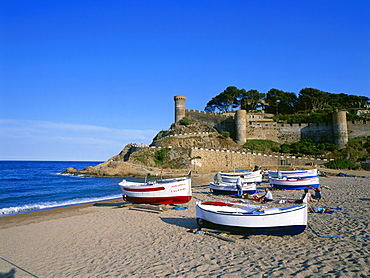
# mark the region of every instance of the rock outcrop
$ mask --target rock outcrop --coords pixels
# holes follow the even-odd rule
[[[211,126],[197,122],[192,122],[188,125],[182,125],[178,123],[172,124],[169,130],[161,131],[156,135],[149,147],[138,146],[129,144],[118,154],[109,159],[105,162],[93,167],[91,166],[81,170],[77,170],[70,167],[64,173],[76,175],[88,175],[101,177],[105,176],[114,177],[157,175],[160,174],[168,177],[181,175],[185,175],[191,167],[191,160],[193,159],[190,155],[189,148],[202,148],[219,149],[238,150],[242,148],[231,139],[221,135],[216,129]],[[163,156],[161,161],[156,157]]]

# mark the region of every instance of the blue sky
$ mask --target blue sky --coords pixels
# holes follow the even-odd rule
[[[346,1],[222,0],[92,1],[34,1],[1,0],[0,8],[0,159],[49,160],[91,160],[104,161],[116,154],[128,143],[150,143],[158,131],[169,128],[174,119],[174,95],[186,95],[186,108],[203,110],[209,100],[230,86],[267,93],[272,87],[297,94],[302,88],[311,87],[332,93],[343,93],[370,97],[370,1]]]

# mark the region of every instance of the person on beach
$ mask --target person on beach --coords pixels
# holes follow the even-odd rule
[[[313,207],[309,207],[308,210],[308,212],[315,213],[331,213],[334,211],[329,209],[330,208]]]
[[[289,203],[297,203],[297,204],[310,202],[314,202],[314,200],[312,196],[308,191],[308,189],[304,189],[304,193],[301,198],[298,199],[293,202],[287,201]]]
[[[326,198],[322,196],[321,190],[318,188],[316,188],[315,191],[315,193],[313,197],[312,198],[312,202],[319,201],[320,201],[322,198],[324,202],[326,202]]]
[[[221,184],[222,183],[222,179],[221,174],[219,171],[214,177],[214,183],[217,184]]]
[[[280,170],[278,168],[277,173],[277,175],[278,179],[282,179],[282,174]]]
[[[270,192],[268,188],[265,188],[265,194],[262,196],[258,198],[257,199],[258,202],[264,203],[273,201],[273,197],[271,191]]]
[[[239,176],[236,182],[237,192],[237,194],[238,198],[242,198],[243,194],[243,190],[242,188],[244,176],[242,175],[240,176]]]

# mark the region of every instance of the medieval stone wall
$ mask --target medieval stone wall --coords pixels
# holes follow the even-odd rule
[[[215,128],[219,131],[228,131],[233,139],[234,137],[235,139],[235,120],[234,113],[222,113],[224,114],[217,113],[213,113],[196,110],[187,110],[185,111],[186,117],[187,117],[192,120],[196,121],[213,126]]]
[[[315,141],[324,141],[335,142],[333,124],[331,123],[315,123],[287,124],[277,123],[272,121],[262,120],[262,115],[254,114],[247,114],[246,140],[259,139],[270,140],[281,143],[290,143],[298,141],[301,139],[311,139]],[[235,112],[221,114],[217,113],[211,113],[195,110],[186,110],[186,116],[190,119],[214,126],[219,131],[224,130],[229,132],[232,138],[236,138]],[[347,122],[348,132],[348,137],[353,138],[366,136],[370,136],[370,122],[364,122]]]
[[[263,167],[267,167],[270,169],[277,169],[283,166],[298,167],[307,166],[308,164],[320,166],[328,162],[328,159],[320,159],[308,157],[283,156],[279,155],[269,155],[253,152],[240,152],[224,150],[220,150],[196,148],[191,148],[191,157],[199,157],[201,158],[191,160],[192,166],[192,170],[197,173],[205,173],[223,171],[228,171],[246,169],[253,169],[255,165]]]
[[[356,121],[352,122],[347,122],[348,130],[348,137],[351,138],[363,137],[370,136],[370,121]]]

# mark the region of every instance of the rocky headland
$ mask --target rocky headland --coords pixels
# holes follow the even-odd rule
[[[197,148],[223,150],[230,152],[244,151],[243,147],[227,136],[221,134],[212,126],[198,122],[192,122],[188,125],[182,125],[179,123],[172,124],[169,130],[162,130],[154,137],[152,143],[148,146],[129,144],[118,154],[112,157],[103,163],[96,166],[92,166],[82,169],[67,168],[63,173],[78,175],[84,175],[102,177],[120,177],[135,176],[143,177],[149,175],[153,176],[158,175],[165,177],[169,177],[185,175],[191,170],[193,170],[194,160],[201,157],[192,157],[191,148]],[[302,165],[297,168],[297,165],[291,167],[288,165],[282,166],[277,164],[272,166],[266,161],[265,165],[259,164],[262,168],[272,170],[278,168],[287,170],[291,169],[308,168]],[[344,170],[340,170],[326,169],[324,164],[316,165],[321,171],[331,175],[336,175]],[[370,176],[370,171],[345,171],[345,173],[360,176]],[[203,171],[202,173],[214,173],[222,170],[227,170],[226,166],[225,169],[215,169]],[[213,163],[203,158],[202,162],[204,165]],[[253,169],[254,165],[245,165]],[[230,170],[230,164],[228,169]]]
[[[78,175],[88,175],[102,177],[116,177],[135,176],[160,175],[164,177],[183,175],[187,174],[191,169],[191,163],[192,157],[190,157],[189,148],[195,147],[238,150],[242,148],[231,139],[223,136],[212,126],[196,122],[189,125],[173,124],[169,130],[162,130],[155,136],[152,142],[149,146],[145,146],[132,144],[126,145],[124,149],[118,154],[112,157],[103,163],[96,166],[91,166],[84,169],[78,170],[71,167],[66,169],[63,173]],[[165,150],[165,158],[156,157],[161,154],[160,149]]]

